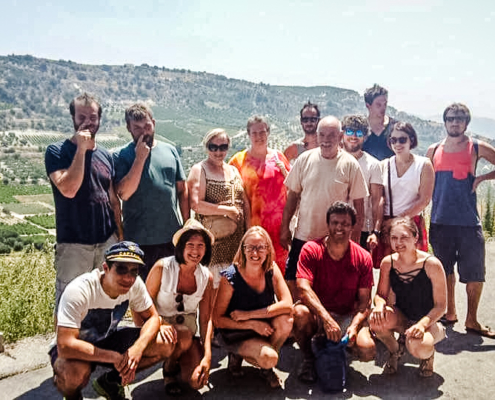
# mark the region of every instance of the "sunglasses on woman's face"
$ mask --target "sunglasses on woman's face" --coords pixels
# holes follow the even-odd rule
[[[184,311],[184,308],[183,295],[184,294],[180,293],[175,297],[175,301],[179,304],[177,304],[177,311],[182,312]]]
[[[229,149],[229,145],[228,144],[224,144],[218,145],[211,143],[209,143],[207,147],[209,151],[214,152],[218,151],[223,152],[227,151]]]
[[[401,136],[403,137],[390,137],[389,141],[391,145],[395,145],[397,142],[401,144],[406,144],[409,138],[407,137]]]
[[[139,267],[131,268],[121,264],[117,264],[116,266],[115,264],[115,270],[118,275],[122,276],[126,275],[130,275],[131,277],[136,278],[139,274]]]

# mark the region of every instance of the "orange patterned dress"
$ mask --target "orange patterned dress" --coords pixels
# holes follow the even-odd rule
[[[267,160],[260,160],[251,156],[246,150],[234,154],[229,163],[239,170],[250,205],[252,226],[258,225],[263,227],[268,233],[273,243],[276,254],[276,262],[284,275],[285,269],[285,264],[288,253],[280,244],[280,231],[283,212],[287,198],[287,190],[284,184],[285,176],[290,169],[290,165],[284,154],[275,150]]]

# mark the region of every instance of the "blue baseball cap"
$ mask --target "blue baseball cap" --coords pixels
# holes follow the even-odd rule
[[[136,263],[143,265],[145,265],[143,260],[144,256],[144,252],[140,249],[139,245],[133,242],[129,241],[122,241],[112,245],[106,250],[105,255],[105,261],[113,262],[118,261]]]

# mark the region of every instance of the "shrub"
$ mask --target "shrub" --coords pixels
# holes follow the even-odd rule
[[[53,266],[53,252],[49,246],[45,246],[42,251],[28,251],[0,258],[0,308],[0,331],[4,332],[6,342],[13,342],[22,338],[53,331],[54,290],[55,272]]]
[[[0,254],[9,254],[11,251],[11,247],[5,244],[1,243],[0,244]]]

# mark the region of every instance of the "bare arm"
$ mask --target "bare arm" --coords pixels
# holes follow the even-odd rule
[[[370,186],[370,192],[372,207],[372,224],[373,232],[369,236],[367,240],[367,244],[370,250],[373,250],[378,244],[379,237],[375,234],[375,230],[376,231],[380,232],[383,218],[384,200],[384,186],[382,185],[372,183]]]
[[[489,144],[485,142],[479,141],[478,154],[479,158],[483,158],[493,165],[495,165],[495,148]],[[495,169],[485,174],[477,176],[473,184],[473,192],[475,191],[480,183],[486,180],[491,180],[495,179]]]
[[[144,136],[140,136],[135,147],[135,158],[130,170],[129,171],[116,186],[116,190],[119,197],[124,201],[126,201],[134,194],[138,187],[140,182],[145,163],[151,151],[151,150],[143,140]]]
[[[328,339],[336,342],[340,341],[342,337],[342,333],[339,325],[332,317],[322,304],[315,292],[313,290],[310,281],[306,279],[298,278],[297,281],[297,286],[302,303],[309,308],[312,314],[317,316],[321,319],[325,333]]]
[[[360,199],[354,199],[353,201],[353,205],[356,211],[356,223],[354,226],[352,234],[352,240],[359,244],[360,243],[361,231],[363,226],[364,220],[364,199],[362,198]]]
[[[101,349],[86,341],[79,339],[79,329],[57,326],[57,343],[59,356],[64,359],[72,359],[104,363],[117,364],[121,361],[122,355],[114,351]]]
[[[254,319],[270,319],[276,316],[284,314],[288,314],[292,312],[292,297],[286,283],[278,266],[274,262],[272,280],[275,293],[278,300],[277,302],[261,309],[249,311],[244,311],[236,310],[231,313],[231,318],[236,321],[240,321]]]
[[[118,240],[121,241],[124,239],[123,230],[122,219],[121,206],[120,201],[115,192],[114,186],[112,182],[109,189],[109,198],[112,210],[113,210],[115,221],[116,223]]]
[[[413,217],[421,213],[427,206],[431,200],[433,192],[434,187],[435,177],[434,170],[431,161],[427,160],[424,165],[421,174],[420,179],[420,183],[418,196],[409,208],[399,216],[406,216]]]
[[[293,143],[286,148],[283,154],[288,159],[286,160],[291,161],[292,159],[296,159],[298,155],[297,152],[297,145],[294,143]]]
[[[49,174],[51,180],[64,197],[71,198],[75,197],[82,184],[84,177],[86,150],[92,150],[95,146],[94,138],[88,130],[83,130],[75,134],[72,140],[76,145],[77,147],[75,155],[69,168],[55,171]]]
[[[190,211],[188,191],[187,185],[185,181],[177,181],[176,184],[176,188],[178,197],[179,205],[179,209],[180,209],[183,221],[184,222],[189,219],[190,215]]]
[[[370,314],[371,306],[371,289],[365,288],[359,288],[358,291],[358,305],[356,314],[355,314],[351,323],[347,330],[348,335],[351,342],[354,342],[357,337],[358,329],[362,326],[363,322],[367,319]]]
[[[300,199],[300,193],[297,193],[291,190],[287,190],[287,200],[284,208],[282,221],[280,233],[280,243],[284,249],[288,249],[292,238],[290,230],[290,223],[291,219],[295,212]]]

